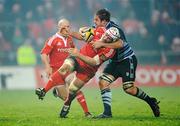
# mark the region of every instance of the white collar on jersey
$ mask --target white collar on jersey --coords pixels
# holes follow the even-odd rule
[[[66,48],[67,45],[67,38],[65,38],[61,35],[57,33],[56,32],[56,36],[62,39]]]

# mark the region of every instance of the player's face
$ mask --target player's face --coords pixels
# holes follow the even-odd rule
[[[105,27],[103,21],[101,21],[99,17],[96,15],[94,17],[94,23],[96,26],[97,27]]]
[[[69,35],[70,31],[70,27],[69,23],[66,23],[62,25],[61,33],[66,36]]]

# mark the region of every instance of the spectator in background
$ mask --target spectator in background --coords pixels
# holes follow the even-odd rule
[[[158,42],[160,46],[160,54],[161,56],[160,63],[163,65],[167,64],[167,60],[165,52],[165,39],[166,39],[164,35],[161,34],[158,39]]]
[[[179,52],[180,54],[180,37],[175,37],[172,42],[172,43],[171,47],[173,52]]]
[[[174,54],[177,54],[175,56],[175,60],[176,62],[180,62],[180,36],[176,36],[175,39],[174,37],[172,43],[171,48]]]
[[[12,61],[10,56],[12,47],[10,43],[5,39],[2,31],[0,31],[0,64],[7,64],[8,65],[10,60],[11,61]]]
[[[0,4],[0,13],[1,15],[4,11],[4,6],[1,2]]]
[[[10,46],[9,42],[6,41],[3,35],[3,33],[4,32],[0,31],[0,50],[3,51],[7,51],[11,49],[11,44]]]
[[[15,50],[16,49],[23,43],[24,39],[24,38],[21,31],[19,27],[15,27],[13,38],[12,42],[13,42]]]
[[[179,0],[165,0],[163,3],[161,0],[140,2],[133,0],[74,0],[52,0],[54,1],[46,0],[34,0],[30,1],[16,0],[0,0],[0,28],[4,35],[4,37],[8,43],[12,48],[11,53],[15,54],[16,49],[22,44],[24,38],[30,37],[33,46],[36,51],[40,51],[41,44],[39,40],[41,38],[47,38],[51,34],[55,32],[54,25],[54,20],[59,16],[63,17],[64,16],[68,17],[73,20],[73,26],[76,28],[80,27],[85,26],[91,22],[91,16],[95,11],[95,10],[100,8],[105,7],[112,11],[113,17],[117,17],[121,24],[123,24],[126,26],[124,30],[127,31],[128,39],[132,42],[139,40],[137,45],[137,43],[133,45],[134,49],[138,51],[146,50],[144,51],[149,52],[153,51],[156,52],[159,50],[158,39],[163,30],[167,32],[162,34],[166,37],[166,42],[169,46],[173,45],[173,48],[167,48],[168,52],[175,48],[173,41],[174,37],[179,36],[179,13],[180,7]],[[160,59],[156,59],[148,55],[149,58],[152,58],[151,63],[157,63]],[[168,59],[173,57],[175,52],[171,52],[172,55],[167,55]],[[141,63],[150,63],[143,59]],[[133,24],[128,25],[129,19]],[[119,7],[119,11],[115,11],[117,7]],[[9,55],[9,51],[8,54],[6,52],[6,56]],[[17,57],[14,54],[14,59]],[[24,37],[23,39],[20,37]],[[48,30],[48,32],[45,31]]]
[[[26,40],[25,43],[20,46],[19,47],[17,50],[17,63],[18,65],[27,66],[29,65],[32,66],[36,65],[36,56],[35,51],[31,44],[31,41],[30,40]]]
[[[153,10],[152,12],[151,19],[151,23],[153,26],[156,25],[159,20],[160,16],[160,12],[157,10]]]

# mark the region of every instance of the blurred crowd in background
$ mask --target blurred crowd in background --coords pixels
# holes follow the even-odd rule
[[[94,13],[99,9],[106,8],[111,12],[112,20],[119,24],[120,26],[125,32],[128,41],[137,55],[140,64],[161,65],[180,65],[180,0],[0,0],[0,66],[7,65],[21,65],[26,64],[26,60],[30,59],[27,64],[36,65],[41,64],[40,55],[40,51],[48,37],[52,36],[57,30],[57,24],[58,20],[64,17],[71,21],[73,30],[77,30],[83,26],[92,26]],[[79,48],[83,45],[75,39],[76,46]],[[25,59],[22,58],[24,54]]]

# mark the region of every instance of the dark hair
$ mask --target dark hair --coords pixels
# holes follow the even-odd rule
[[[108,22],[110,21],[110,16],[111,16],[109,11],[106,9],[101,9],[97,11],[96,14],[100,19],[102,22],[104,20]]]

